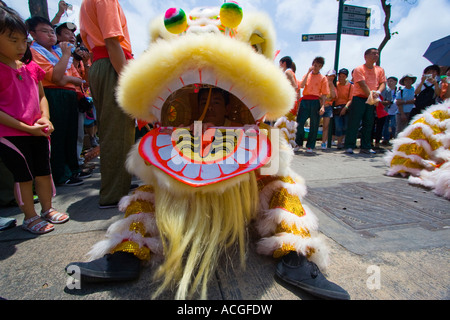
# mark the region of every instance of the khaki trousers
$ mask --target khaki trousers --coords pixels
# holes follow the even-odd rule
[[[100,142],[100,161],[101,183],[99,205],[109,205],[117,203],[121,198],[129,193],[131,182],[131,176],[125,168],[125,163],[128,152],[135,141],[135,121],[126,114],[118,105],[115,98],[115,92],[117,84],[118,76],[109,59],[101,59],[94,62],[89,71],[89,81],[92,95],[97,114],[98,131]]]

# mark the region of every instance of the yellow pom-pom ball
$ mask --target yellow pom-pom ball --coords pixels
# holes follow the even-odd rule
[[[231,2],[227,2],[222,5],[220,11],[220,19],[223,26],[230,28],[235,28],[240,24],[243,17],[243,13],[242,9],[239,5],[239,4],[233,1]]]

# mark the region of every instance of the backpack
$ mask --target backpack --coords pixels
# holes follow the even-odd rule
[[[423,90],[416,96],[415,107],[416,108],[420,111],[431,105],[435,104],[435,96],[434,87],[433,85],[429,86],[427,86],[424,82],[425,89]]]

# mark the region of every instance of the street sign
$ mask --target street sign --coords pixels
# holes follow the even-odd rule
[[[330,33],[326,33],[328,34],[302,34],[302,42],[313,41],[334,41],[337,39],[336,34]]]
[[[343,8],[343,13],[350,13],[354,14],[363,15],[370,14],[371,10],[370,8],[354,6],[350,5],[344,5]]]
[[[370,20],[368,20],[365,22],[356,21],[348,20],[343,20],[342,23],[342,27],[345,28],[355,28],[366,29],[370,29]]]
[[[370,35],[370,30],[368,29],[349,28],[342,28],[341,30],[342,34],[360,36],[366,36],[366,37]]]
[[[365,22],[369,20],[370,22],[370,14],[365,15],[361,15],[350,13],[343,13],[342,18],[344,20],[357,21],[361,22]]]
[[[371,9],[363,7],[344,5],[343,8],[342,16],[341,33],[343,34],[359,36],[369,36],[370,32],[370,23]]]

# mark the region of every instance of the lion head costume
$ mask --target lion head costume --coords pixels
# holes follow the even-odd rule
[[[107,239],[94,246],[90,253],[92,260],[109,252],[123,251],[131,252],[141,259],[161,262],[155,276],[163,281],[155,296],[170,287],[176,287],[176,298],[190,297],[200,288],[201,298],[207,297],[207,283],[221,253],[229,246],[237,243],[242,261],[245,257],[246,227],[251,220],[256,219],[256,227],[262,238],[257,247],[260,253],[280,257],[290,251],[296,251],[312,259],[322,268],[326,265],[327,255],[321,241],[314,233],[317,228],[317,220],[313,213],[299,201],[306,192],[303,180],[289,169],[289,162],[294,152],[285,141],[263,124],[265,120],[275,120],[290,110],[297,95],[282,71],[274,62],[274,33],[270,20],[265,14],[242,14],[242,9],[232,1],[219,8],[198,8],[186,15],[182,9],[171,9],[151,24],[151,40],[148,50],[129,64],[121,75],[117,94],[117,98],[124,111],[141,122],[152,123],[155,127],[133,147],[128,156],[127,169],[146,183],[133,194],[122,199],[118,207],[125,212],[125,219],[115,223],[108,229]],[[216,110],[209,110],[214,103],[212,91],[218,88],[226,94],[223,118],[205,129],[199,121],[206,120],[208,113],[218,114]],[[207,94],[206,105],[200,102],[199,94],[206,88]]]

